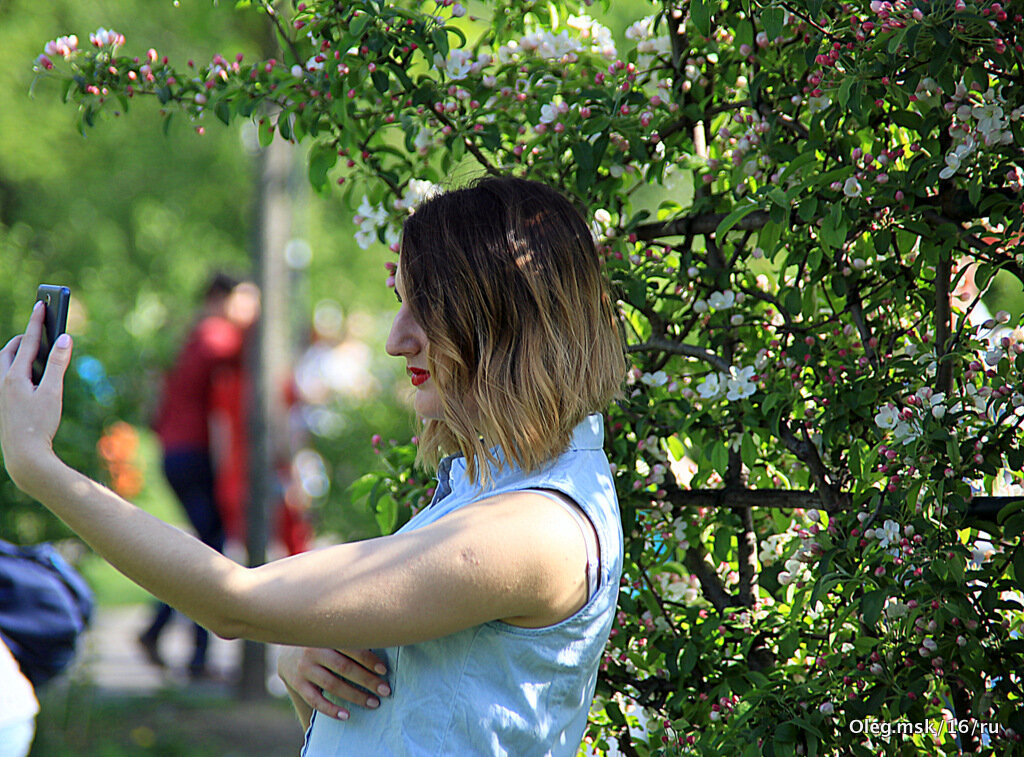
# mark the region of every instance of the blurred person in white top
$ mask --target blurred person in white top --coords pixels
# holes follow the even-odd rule
[[[22,673],[19,665],[2,639],[0,637],[0,757],[25,757],[29,752],[35,734],[35,718],[39,711],[39,706],[32,684]]]

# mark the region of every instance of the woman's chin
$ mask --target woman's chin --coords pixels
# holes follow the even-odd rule
[[[416,412],[419,417],[424,420],[439,420],[442,416],[442,409],[440,401],[433,387],[418,389],[414,399],[413,405]]]

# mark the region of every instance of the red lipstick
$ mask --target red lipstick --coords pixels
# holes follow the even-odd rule
[[[420,386],[430,378],[430,373],[423,369],[409,367],[408,371],[411,375],[411,381],[414,386]]]

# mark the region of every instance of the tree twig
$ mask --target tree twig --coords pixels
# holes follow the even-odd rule
[[[633,353],[638,352],[661,351],[669,353],[682,355],[706,362],[720,372],[729,373],[730,363],[715,353],[705,348],[686,343],[674,341],[662,336],[653,336],[643,343],[627,346],[627,352]]]

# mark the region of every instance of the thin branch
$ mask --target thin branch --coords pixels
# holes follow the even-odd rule
[[[302,61],[294,42],[288,34],[281,22],[279,15],[273,5],[269,0],[263,0],[262,4],[264,8],[266,15],[270,17],[280,36],[287,46],[293,57],[295,63],[301,65]]]
[[[701,347],[681,342],[677,342],[661,336],[654,336],[640,344],[627,346],[627,352],[637,352],[660,351],[682,355],[706,362],[718,371],[725,373],[729,372],[730,366],[728,362],[713,352]]]
[[[780,418],[779,427],[780,431],[779,436],[788,449],[807,466],[812,479],[822,494],[824,500],[823,507],[828,512],[833,512],[841,507],[845,502],[841,493],[828,481],[828,472],[820,457],[817,447],[811,442],[805,428],[803,430],[804,440],[798,440],[786,421]]]
[[[670,236],[704,235],[713,233],[719,224],[728,214],[722,213],[707,213],[684,217],[665,222],[642,224],[636,227],[635,232],[639,240],[648,241]],[[760,229],[771,220],[767,211],[753,211],[735,224],[731,230],[739,230],[743,231]]]
[[[847,308],[857,328],[867,357],[872,365],[879,369],[880,363],[877,353],[871,344],[873,337],[864,314],[859,288],[854,286],[850,294]]]
[[[799,18],[819,32],[826,38],[834,41],[838,39],[836,35],[821,26],[808,16],[793,8],[790,4],[783,2],[782,7],[795,16]]]
[[[690,572],[698,578],[704,595],[717,610],[721,611],[735,604],[736,600],[728,593],[713,566],[707,560],[705,551],[700,543],[690,546],[686,554],[684,564]]]
[[[952,392],[953,384],[953,367],[951,361],[941,359],[953,349],[951,341],[951,307],[950,290],[952,271],[952,252],[947,248],[940,250],[936,268],[934,314],[935,341],[938,366],[936,381],[936,392],[948,394]]]
[[[475,143],[471,140],[469,136],[463,136],[464,143],[467,149],[491,176],[502,176],[501,172],[495,168]],[[453,122],[443,113],[436,113],[435,116],[442,124],[450,127],[453,131],[458,131],[457,125]]]
[[[665,498],[675,509],[688,507],[701,508],[726,508],[740,510],[746,507],[784,510],[801,509],[826,509],[826,502],[819,491],[771,489],[746,489],[735,491],[716,489],[687,490],[671,488]],[[968,506],[967,519],[972,522],[997,522],[998,514],[1003,508],[1020,501],[1023,497],[985,497],[973,497]],[[840,491],[841,505],[831,511],[851,511],[858,508],[853,507],[850,492]]]

